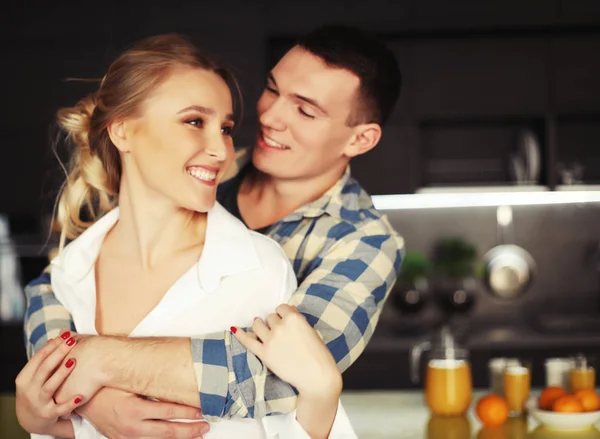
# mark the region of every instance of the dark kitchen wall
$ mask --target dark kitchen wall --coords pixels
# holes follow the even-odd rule
[[[246,103],[244,122],[236,136],[237,145],[248,144],[254,138],[255,104],[271,61],[292,43],[294,37],[321,24],[333,22],[359,25],[379,33],[398,55],[405,79],[404,93],[378,147],[354,163],[353,170],[371,193],[409,193],[422,186],[503,183],[510,182],[506,159],[518,130],[530,127],[541,140],[544,165],[541,184],[556,185],[556,162],[582,160],[588,164],[584,173],[588,181],[600,181],[600,158],[598,154],[600,101],[600,60],[600,4],[594,0],[533,0],[525,2],[503,0],[446,2],[441,0],[369,1],[260,1],[198,2],[175,0],[159,5],[137,0],[125,1],[109,0],[102,2],[29,2],[25,5],[7,4],[0,18],[0,47],[2,51],[4,96],[0,129],[0,211],[35,219],[51,204],[59,173],[50,149],[50,128],[57,108],[72,103],[95,86],[70,81],[66,78],[99,78],[117,52],[142,37],[163,32],[180,32],[191,36],[234,68],[239,75]]]
[[[44,208],[52,201],[48,190],[56,188],[55,180],[49,182],[49,171],[57,168],[50,149],[50,129],[57,107],[73,104],[95,88],[95,84],[67,81],[67,78],[100,78],[117,53],[142,37],[165,32],[180,32],[193,37],[203,46],[223,60],[237,72],[248,104],[256,99],[261,87],[265,69],[264,48],[264,29],[261,10],[247,2],[212,2],[208,8],[205,2],[169,2],[167,7],[150,7],[147,2],[136,1],[79,2],[75,1],[16,8],[1,16],[0,41],[3,61],[2,78],[4,93],[4,103],[0,125],[1,158],[0,166],[0,210],[11,214],[40,215],[40,196],[45,201]],[[250,122],[244,124],[239,136],[239,142],[248,142],[252,131]],[[255,120],[253,105],[247,104],[246,121]]]

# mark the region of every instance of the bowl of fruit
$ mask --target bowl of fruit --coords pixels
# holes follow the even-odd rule
[[[582,389],[570,394],[563,388],[556,386],[552,386],[544,389],[538,398],[529,400],[527,404],[527,409],[529,413],[535,420],[549,429],[564,431],[579,431],[591,428],[600,421],[600,397],[594,389]]]

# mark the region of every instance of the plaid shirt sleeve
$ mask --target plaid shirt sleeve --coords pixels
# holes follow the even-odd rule
[[[26,349],[28,358],[30,358],[51,339],[60,335],[60,331],[69,328],[74,332],[75,328],[72,318],[70,314],[57,299],[52,290],[50,275],[50,267],[48,266],[41,275],[26,286],[25,290],[27,301],[27,307],[24,320],[24,333]]]
[[[312,262],[314,267],[288,302],[297,306],[312,326],[316,328],[331,351],[341,371],[346,370],[359,356],[372,336],[384,303],[394,283],[399,270],[403,252],[403,239],[396,235],[367,235],[361,230],[349,234],[334,243],[323,257]],[[203,414],[207,416],[226,417],[246,417],[259,418],[270,414],[285,413],[294,409],[297,394],[294,388],[268,371],[258,358],[249,352],[229,332],[212,336],[192,339],[192,352],[198,383]]]

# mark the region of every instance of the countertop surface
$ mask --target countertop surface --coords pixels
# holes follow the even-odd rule
[[[600,430],[594,429],[575,433],[553,432],[540,425],[531,417],[509,418],[504,425],[494,428],[485,427],[477,420],[473,409],[478,398],[488,392],[480,390],[474,392],[472,405],[465,417],[453,418],[432,417],[425,405],[423,391],[360,391],[344,392],[342,402],[360,439],[390,439],[394,438],[411,439],[559,439],[565,438],[600,439]],[[532,391],[532,397],[536,397],[539,391]]]
[[[424,404],[423,391],[346,391],[342,396],[342,402],[359,438],[364,439],[529,439],[600,439],[600,430],[595,429],[574,433],[552,432],[537,424],[531,417],[511,418],[503,425],[495,428],[484,427],[476,418],[473,411],[476,400],[487,392],[484,391],[474,391],[473,404],[465,417],[449,418],[432,417]],[[5,394],[0,396],[0,439],[28,439],[29,435],[19,428],[14,411],[14,395]],[[536,396],[535,390],[532,395]]]

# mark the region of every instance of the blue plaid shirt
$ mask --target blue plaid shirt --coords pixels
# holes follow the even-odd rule
[[[399,272],[404,246],[403,240],[394,230],[385,216],[376,211],[369,196],[351,176],[349,166],[342,178],[319,199],[303,206],[273,225],[267,234],[281,245],[293,266],[300,286],[290,300],[318,332],[332,353],[341,371],[346,370],[360,355],[373,334],[383,306]],[[257,357],[249,352],[227,331],[214,334],[195,336],[190,340],[202,411],[208,419],[238,417],[259,418],[269,414],[286,413],[294,409],[297,394],[294,388],[271,373]],[[49,268],[26,287],[28,305],[25,320],[25,339],[29,357],[64,328],[75,329],[70,314],[58,301],[52,291]],[[235,175],[248,160],[250,155],[242,149],[229,173],[229,177]]]

